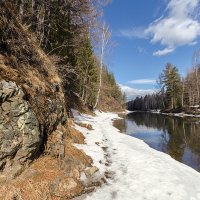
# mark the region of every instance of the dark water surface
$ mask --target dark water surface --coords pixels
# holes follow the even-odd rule
[[[189,118],[183,118],[168,116],[160,114],[149,113],[141,112],[135,112],[123,117],[125,119],[114,121],[114,125],[122,132],[132,136],[140,139],[147,143],[149,146],[159,151],[165,152],[175,159],[191,167],[200,172],[200,119],[188,117]]]

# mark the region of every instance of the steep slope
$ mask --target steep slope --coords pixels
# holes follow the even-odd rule
[[[29,161],[37,154],[42,153],[46,144],[47,136],[55,130],[60,123],[66,123],[66,114],[64,96],[62,91],[61,82],[52,63],[45,55],[40,48],[38,48],[32,37],[18,22],[7,7],[2,4],[0,16],[1,25],[0,30],[1,39],[0,44],[0,70],[1,92],[1,124],[4,128],[0,130],[5,137],[2,140],[4,146],[14,146],[10,149],[4,149],[0,152],[7,161],[16,157],[19,162],[24,163]],[[28,152],[24,151],[20,157],[17,152],[20,148],[24,149],[29,149]],[[35,126],[35,132],[33,131],[31,140],[30,135],[26,136]],[[9,138],[10,133],[14,133],[13,137]],[[30,151],[29,147],[35,146],[35,148]],[[5,153],[6,151],[11,151],[7,156]],[[2,167],[7,165],[7,163],[3,162]],[[31,144],[25,147],[27,142]]]
[[[9,3],[0,2],[1,7],[0,14],[0,115],[0,180],[1,184],[0,189],[0,199],[38,199],[36,200],[71,198],[81,194],[84,190],[84,186],[80,180],[81,173],[88,167],[92,167],[92,160],[82,151],[74,147],[73,143],[84,143],[84,138],[82,134],[72,128],[73,124],[68,118],[67,103],[65,99],[62,87],[62,83],[59,77],[56,69],[52,62],[39,47],[33,35],[28,32],[27,29],[20,24],[9,7]]]
[[[98,109],[103,111],[106,112],[120,112],[125,110],[125,107],[123,106],[124,102],[124,98],[123,96],[120,88],[116,82],[114,75],[105,67],[103,68],[102,79],[102,85],[99,100],[99,102],[97,106]]]

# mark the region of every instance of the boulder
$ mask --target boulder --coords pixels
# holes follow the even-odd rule
[[[89,167],[84,171],[86,176],[88,177],[88,178],[92,176],[98,171],[100,170],[95,166],[92,167]]]
[[[66,177],[57,177],[55,181],[51,184],[50,189],[52,196],[55,196],[61,198],[71,198],[76,196],[78,194],[76,193],[81,193],[83,190],[83,186],[80,181],[76,180],[72,178]]]

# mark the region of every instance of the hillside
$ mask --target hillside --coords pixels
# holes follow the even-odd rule
[[[92,185],[84,185],[80,179],[82,171],[88,174],[88,179],[92,180],[93,170],[92,159],[81,150],[77,149],[73,144],[75,143],[84,144],[84,136],[79,132],[73,128],[74,124],[70,109],[75,107],[85,112],[92,112],[90,109],[95,97],[95,87],[90,94],[88,91],[86,96],[82,96],[78,93],[81,85],[78,72],[72,64],[70,69],[66,66],[69,60],[65,61],[61,54],[55,54],[51,55],[46,52],[50,50],[39,44],[38,36],[24,20],[29,21],[26,15],[25,8],[29,9],[28,0],[24,7],[24,19],[22,19],[17,8],[21,6],[13,1],[7,2],[1,0],[0,21],[0,109],[1,113],[0,120],[0,180],[1,184],[0,189],[0,199],[35,199],[39,200],[48,199],[66,199],[74,197],[92,189]],[[105,103],[110,102],[114,96],[103,93],[102,102],[98,103],[99,108]],[[97,74],[95,79],[87,82],[87,90],[90,84],[94,84],[98,85],[98,75],[99,67],[95,66]],[[116,99],[116,106],[111,107],[114,109],[122,109],[118,99]],[[100,180],[96,180],[95,184],[100,184]],[[76,76],[76,82],[73,81]]]

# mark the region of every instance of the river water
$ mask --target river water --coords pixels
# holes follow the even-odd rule
[[[147,143],[151,147],[159,151],[165,152],[178,161],[183,163],[191,167],[200,172],[200,119],[188,117],[189,118],[183,118],[151,113],[141,112],[135,112],[122,117],[124,118],[116,121],[115,119],[114,124],[121,132],[140,139]]]

